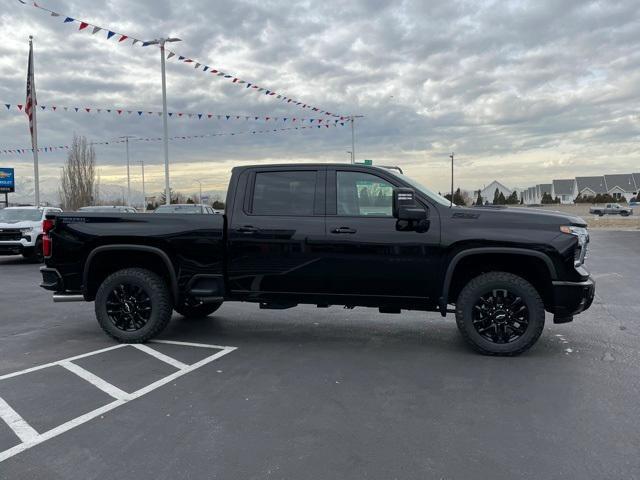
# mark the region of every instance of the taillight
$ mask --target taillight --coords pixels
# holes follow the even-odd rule
[[[52,239],[48,235],[44,235],[42,238],[42,252],[44,257],[50,257],[52,253]]]
[[[42,228],[44,233],[47,234],[54,228],[55,224],[55,220],[51,219],[46,219],[44,220],[43,221]]]
[[[42,238],[42,252],[44,257],[50,257],[52,253],[52,240],[50,236],[49,237],[49,232],[54,228],[55,224],[55,220],[51,219],[45,219],[43,222],[42,227],[44,234]]]

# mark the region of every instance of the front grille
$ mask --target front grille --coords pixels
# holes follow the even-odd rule
[[[3,229],[1,230],[0,231],[0,241],[19,241],[22,237],[22,235],[19,229]]]

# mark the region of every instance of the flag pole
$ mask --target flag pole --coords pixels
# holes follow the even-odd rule
[[[39,175],[39,164],[38,157],[37,134],[37,122],[36,118],[37,110],[36,106],[37,106],[35,90],[33,56],[33,36],[29,35],[29,48],[30,48],[28,73],[29,77],[27,81],[31,83],[30,89],[31,93],[31,99],[32,130],[31,134],[32,138],[32,144],[34,163],[34,184],[35,206],[40,206]]]

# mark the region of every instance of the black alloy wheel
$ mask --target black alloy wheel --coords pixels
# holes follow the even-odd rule
[[[102,328],[108,335],[121,342],[136,343],[144,342],[158,335],[167,325],[171,319],[173,307],[173,297],[165,280],[156,273],[142,268],[127,268],[113,273],[103,280],[96,292],[95,301],[95,311],[98,322]]]
[[[535,344],[543,331],[545,320],[545,306],[540,294],[533,285],[523,278],[510,272],[493,271],[481,274],[469,281],[462,289],[456,300],[456,322],[461,335],[476,351],[488,355],[513,356],[524,352]]]
[[[493,343],[502,344],[514,342],[525,334],[529,324],[529,314],[527,306],[523,301],[522,297],[506,289],[492,289],[491,291],[479,297],[473,309],[473,326],[482,337]]]
[[[148,293],[140,286],[129,283],[121,283],[112,289],[107,298],[106,305],[106,311],[113,325],[118,329],[127,332],[137,331],[144,327],[150,319],[152,311],[151,299]]]

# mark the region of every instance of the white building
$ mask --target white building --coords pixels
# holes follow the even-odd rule
[[[604,176],[588,176],[584,177],[576,177],[576,197],[579,195],[583,197],[594,197],[599,194],[603,194],[607,193],[607,190],[605,181]]]
[[[505,198],[509,197],[513,191],[496,180],[494,180],[488,185],[483,188],[480,192],[484,203],[488,202],[492,203],[494,199],[496,188],[498,192],[503,194]]]
[[[551,195],[554,201],[556,197],[559,198],[561,204],[570,204],[574,203],[574,200],[577,195],[576,190],[576,182],[575,178],[573,179],[561,179],[552,181],[552,186]]]
[[[604,175],[604,178],[607,191],[615,200],[619,200],[624,197],[627,202],[637,194],[638,189],[633,174],[615,174],[613,175]]]

